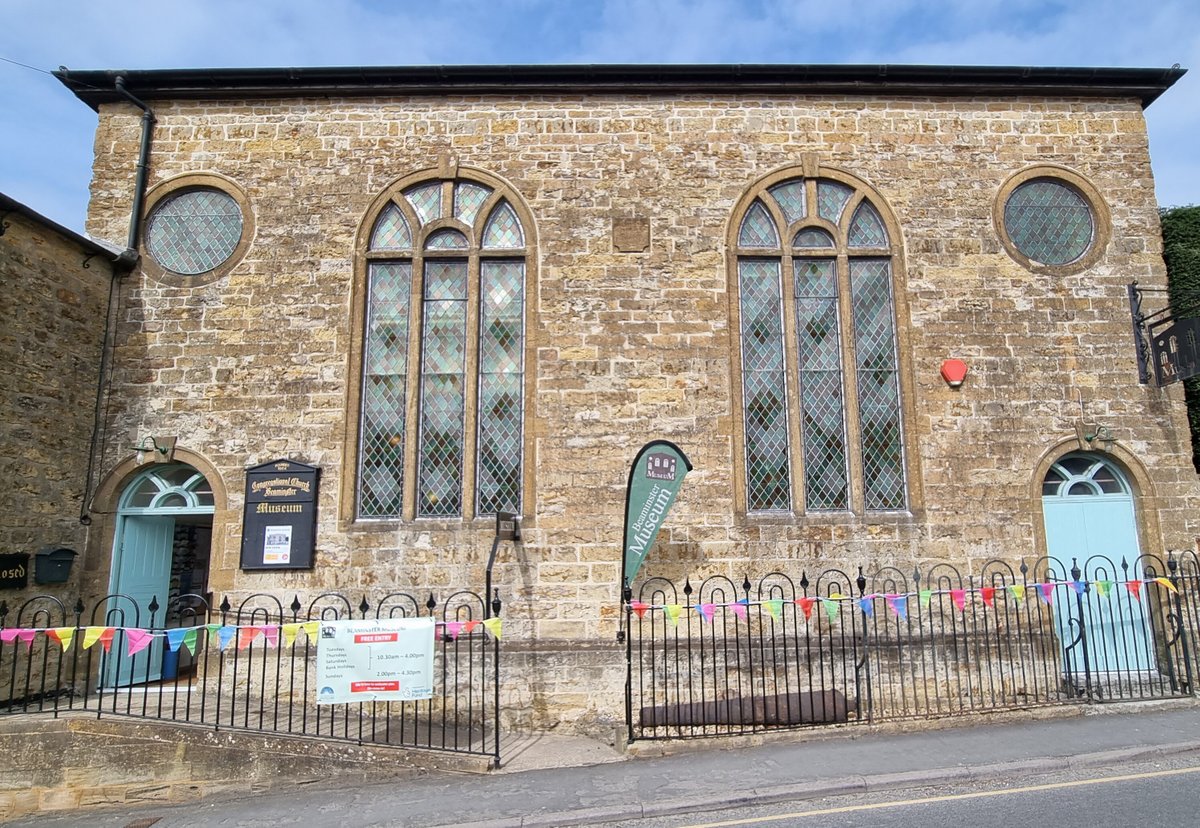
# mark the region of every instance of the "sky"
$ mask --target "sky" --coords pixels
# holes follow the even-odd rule
[[[74,69],[161,69],[218,67],[600,63],[721,63],[940,64],[1051,66],[1166,67],[1178,64],[1191,71],[1146,111],[1158,201],[1166,207],[1200,202],[1200,1],[1166,0],[1133,7],[1123,0],[749,0],[283,0],[0,0],[0,191],[69,228],[82,230],[87,204],[96,116],[48,73],[61,65]]]

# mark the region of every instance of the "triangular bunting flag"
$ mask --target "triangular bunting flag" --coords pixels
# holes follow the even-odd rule
[[[907,605],[908,595],[889,595],[886,599],[888,606],[896,616],[902,620],[906,620],[907,616]]]
[[[795,599],[795,603],[801,608],[806,619],[810,618],[815,599],[808,597],[802,597]]]
[[[1125,584],[1130,594],[1136,599],[1140,599],[1140,593],[1142,584],[1141,581],[1135,580],[1129,580]]]
[[[238,629],[234,626],[226,625],[219,628],[217,632],[218,636],[218,646],[221,651],[225,650],[237,635]]]
[[[1108,597],[1111,593],[1115,582],[1110,580],[1099,580],[1094,583],[1097,594],[1103,597]]]
[[[125,630],[128,655],[132,656],[149,646],[154,637],[152,633],[144,629],[128,628]]]
[[[704,620],[709,622],[713,621],[715,605],[711,603],[702,603],[693,606]]]
[[[305,622],[300,625],[300,629],[305,632],[306,636],[312,643],[316,644],[320,624],[319,620]]]
[[[464,623],[455,621],[457,622],[447,622],[445,625],[446,634],[449,636],[451,640],[456,640],[463,629]]]
[[[918,594],[920,608],[924,609],[928,609],[931,602],[932,590],[928,589],[920,590]]]
[[[631,610],[640,618],[643,618],[650,605],[647,603],[639,601],[631,601],[629,605]]]
[[[994,601],[995,587],[981,587],[979,591],[980,596],[986,607],[994,607]]]
[[[84,634],[82,642],[83,649],[90,649],[101,637],[107,628],[89,626],[84,629]]]
[[[874,604],[873,602],[874,596],[864,596],[859,601],[859,605],[865,616],[873,616],[874,608]]]
[[[1012,597],[1018,602],[1023,600],[1025,595],[1026,589],[1024,585],[1010,585],[1008,589]]]
[[[33,629],[21,629],[17,631],[17,636],[27,647],[31,648],[37,631]]]
[[[75,628],[65,627],[67,628],[53,628],[47,630],[47,635],[61,645],[64,652],[69,649],[73,640],[75,633]]]
[[[1054,584],[1052,583],[1040,583],[1036,585],[1041,598],[1047,605],[1052,605]]]
[[[782,607],[784,601],[777,599],[770,599],[762,602],[762,605],[773,620],[779,620]]]
[[[281,626],[282,636],[282,646],[289,647],[293,644],[301,628],[301,624],[296,621],[291,623],[286,623]]]
[[[109,627],[102,630],[98,638],[101,645],[106,653],[110,652],[113,639],[116,629]]]
[[[166,629],[166,638],[169,651],[173,653],[178,651],[183,642],[186,635],[189,630],[182,628]]]
[[[669,623],[673,626],[677,625],[679,619],[682,611],[682,606],[678,604],[669,604],[664,606],[664,613]]]
[[[1071,582],[1071,586],[1078,595],[1083,595],[1086,591],[1086,582],[1076,580]]]
[[[964,589],[951,589],[950,594],[954,605],[962,612],[965,608],[965,601],[966,593]]]
[[[499,641],[502,637],[502,619],[498,618],[489,618],[482,622],[483,626]]]
[[[238,628],[237,643],[237,649],[242,650],[251,645],[263,631],[259,626],[247,626]]]
[[[12,643],[16,638],[18,630],[14,628],[10,629],[6,629],[0,630],[0,642],[7,643]]]
[[[1157,577],[1153,580],[1173,593],[1178,593],[1178,591],[1174,584],[1167,577]]]
[[[217,624],[208,624],[204,627],[210,639],[210,643],[215,640],[218,640],[221,626]]]
[[[273,648],[278,648],[280,628],[278,625],[265,625],[261,627],[267,646]]]
[[[182,647],[195,656],[197,652],[197,644],[200,628],[189,628],[183,637]]]
[[[469,634],[476,628],[481,624],[478,620],[471,620],[464,622],[462,633],[470,635]]]
[[[742,602],[736,602],[736,603],[728,605],[729,607],[737,617],[743,620],[747,620],[748,616],[747,608],[747,604]]]
[[[835,600],[821,598],[821,602],[829,621],[832,622],[837,618],[839,610],[838,602]]]

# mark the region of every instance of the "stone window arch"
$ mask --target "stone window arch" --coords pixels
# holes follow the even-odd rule
[[[377,199],[364,224],[362,334],[359,358],[360,398],[356,456],[355,517],[362,520],[457,519],[521,510],[524,479],[526,282],[532,257],[531,224],[512,189],[487,174],[456,170],[406,178]]]
[[[748,513],[833,512],[875,513],[905,511],[910,505],[903,436],[901,377],[893,280],[899,257],[899,239],[895,223],[880,197],[852,176],[823,168],[810,174],[782,171],[759,182],[740,201],[730,224],[732,273],[737,321],[743,484]]]

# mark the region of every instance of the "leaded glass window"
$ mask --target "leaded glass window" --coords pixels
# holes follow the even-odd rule
[[[1014,247],[1023,255],[1033,261],[1048,265],[1065,265],[1080,259],[1090,248],[1094,237],[1095,223],[1091,208],[1086,200],[1073,188],[1061,181],[1051,178],[1035,178],[1016,187],[1007,200],[1004,210],[1004,228]]]
[[[521,510],[524,446],[524,387],[526,235],[515,209],[495,188],[474,181],[435,181],[418,183],[391,198],[374,216],[368,260],[358,467],[357,514],[364,519],[438,518],[450,519]]]
[[[902,430],[899,365],[892,280],[892,243],[884,219],[862,188],[843,180],[794,178],[778,182],[756,196],[737,221],[737,265],[742,375],[742,411],[747,505],[749,512],[830,511],[882,512],[907,509],[908,502]],[[781,275],[787,273],[791,290],[781,291]],[[789,352],[794,352],[795,375],[789,375]]]
[[[243,219],[241,208],[233,197],[216,188],[199,188],[185,191],[168,197],[155,206],[148,219],[145,233],[148,254],[164,269],[180,275],[193,276],[209,272],[228,261],[235,251],[242,237]]]

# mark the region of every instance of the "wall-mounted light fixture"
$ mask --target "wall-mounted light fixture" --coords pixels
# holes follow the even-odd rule
[[[148,454],[152,462],[170,462],[173,458],[173,454],[176,442],[176,437],[158,437],[151,435],[147,435],[138,444],[131,447],[136,453],[136,460],[139,465],[146,462]]]
[[[945,382],[952,388],[959,388],[963,383],[968,371],[968,367],[966,363],[958,359],[949,359],[944,361],[941,365],[940,373]]]

